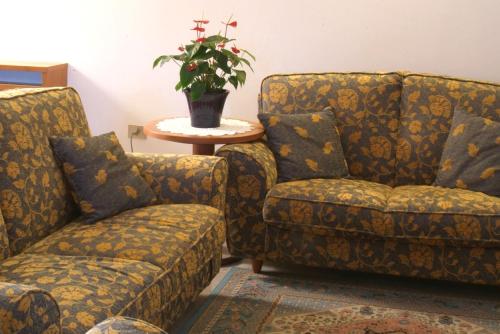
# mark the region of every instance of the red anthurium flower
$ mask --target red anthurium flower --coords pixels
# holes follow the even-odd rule
[[[193,20],[195,23],[200,24],[200,23],[203,24],[208,24],[209,22],[209,20]]]
[[[240,51],[238,48],[234,47],[231,48],[231,49],[233,53],[237,54],[241,52]]]
[[[205,28],[197,26],[198,27],[196,27],[190,30],[192,30],[200,32],[205,32]]]
[[[195,63],[190,63],[186,68],[187,71],[190,72],[194,71],[197,67],[197,64]]]
[[[227,24],[230,26],[236,28],[237,26],[237,21],[233,21]]]
[[[218,45],[219,48],[224,48],[225,46],[225,44],[223,43],[219,44]]]
[[[185,51],[184,47],[180,46],[178,48],[179,51],[184,52]]]
[[[206,39],[205,37],[201,37],[197,39],[196,40],[195,42],[203,43]]]

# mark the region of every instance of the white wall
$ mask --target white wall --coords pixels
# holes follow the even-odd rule
[[[94,135],[115,129],[125,149],[129,148],[126,136],[127,124],[143,124],[148,120],[170,115],[188,115],[185,97],[173,89],[178,77],[174,64],[155,71],[151,69],[152,60],[160,54],[175,52],[178,45],[192,38],[192,19],[203,15],[210,20],[209,32],[218,31],[220,22],[233,13],[239,24],[235,32],[240,46],[254,52],[258,59],[253,74],[249,73],[246,87],[230,94],[224,115],[252,120],[256,119],[258,90],[261,79],[271,73],[314,71],[407,70],[437,73],[500,82],[500,0],[252,0],[188,0],[178,1],[154,0],[0,0],[0,59],[68,62],[70,66],[69,83],[80,92]],[[135,151],[190,152],[189,145],[164,142],[150,138],[144,141],[135,140]]]

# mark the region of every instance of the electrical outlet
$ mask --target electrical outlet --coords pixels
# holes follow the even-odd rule
[[[144,132],[144,128],[143,126],[135,125],[128,125],[128,138],[132,138],[142,139],[146,139],[146,136]]]

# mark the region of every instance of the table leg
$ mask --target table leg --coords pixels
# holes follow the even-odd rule
[[[213,155],[215,150],[215,145],[213,144],[193,144],[192,151],[194,155]]]

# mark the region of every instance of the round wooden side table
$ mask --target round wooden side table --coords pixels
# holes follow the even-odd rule
[[[215,150],[215,144],[224,144],[250,142],[258,139],[262,137],[264,133],[264,130],[261,124],[253,122],[245,121],[250,126],[246,126],[247,131],[234,134],[224,135],[185,134],[181,133],[183,131],[175,128],[164,130],[166,129],[160,130],[157,126],[158,124],[166,119],[164,117],[163,119],[152,121],[145,125],[144,130],[146,135],[159,139],[182,143],[192,144],[192,153],[195,155],[213,155]],[[222,265],[228,265],[240,261],[241,258],[230,256],[222,258]]]
[[[157,120],[146,123],[144,130],[146,135],[159,139],[175,142],[192,144],[192,153],[196,155],[213,155],[215,150],[215,144],[221,144],[240,143],[253,141],[262,137],[264,133],[264,129],[260,123],[246,121],[251,127],[248,131],[226,135],[215,135],[193,134],[184,134],[178,129],[173,128],[167,130],[161,130],[157,128],[158,123],[165,120],[166,118]]]

